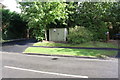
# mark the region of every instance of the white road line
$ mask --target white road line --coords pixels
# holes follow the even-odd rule
[[[67,76],[77,78],[88,78],[88,76],[75,75],[67,74],[60,73],[50,72],[40,71],[36,70],[28,69],[21,68],[8,66],[3,66],[6,68],[14,69],[19,70],[26,71],[39,73],[48,74],[56,75],[63,76]]]

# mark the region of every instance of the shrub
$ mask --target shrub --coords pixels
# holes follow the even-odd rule
[[[92,29],[88,29],[92,32],[93,36],[93,41],[106,41],[107,36],[106,33],[108,31],[107,27],[101,26],[100,28],[99,26],[97,27]]]
[[[70,28],[69,31],[69,33],[67,37],[68,41],[68,42],[77,44],[78,43],[82,43],[87,42],[92,40],[93,36],[93,35],[89,30],[84,27],[80,26],[75,26],[74,28]]]
[[[35,38],[39,41],[43,41],[43,37],[37,37]]]

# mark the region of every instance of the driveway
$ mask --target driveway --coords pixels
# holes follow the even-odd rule
[[[32,46],[36,41],[35,39],[26,39],[24,40],[19,40],[18,42],[18,40],[11,42],[3,43],[2,46],[2,51],[5,52],[12,52],[21,53],[28,47]]]

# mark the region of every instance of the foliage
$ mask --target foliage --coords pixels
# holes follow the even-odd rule
[[[9,10],[4,9],[0,10],[2,11],[2,36],[3,34],[2,38],[5,39],[13,39],[26,37],[25,35],[26,27],[27,29],[26,22],[23,21],[22,18],[18,13],[9,11]]]
[[[41,36],[45,34],[41,32],[45,29],[48,29],[47,25],[51,23],[51,22],[55,23],[55,20],[60,20],[61,18],[63,23],[64,23],[66,18],[67,18],[67,13],[66,15],[65,10],[66,4],[61,2],[24,2],[19,4],[22,6],[20,7],[22,10],[22,14],[24,18],[24,21],[25,19],[28,23],[29,29],[33,28],[33,31],[37,33],[33,34],[35,37],[43,37]]]
[[[43,41],[43,37],[37,37],[35,38],[39,41]]]
[[[108,12],[106,11],[110,9],[108,8],[110,8],[112,3],[107,3],[99,2],[101,3],[97,2],[83,2],[82,4],[81,2],[78,8],[78,14],[76,22],[77,20],[78,22],[77,21],[78,25],[83,26],[90,30],[93,34],[93,37],[94,41],[99,40],[104,40],[106,39],[106,35],[105,34],[108,30],[107,23],[106,25],[106,20],[108,17],[107,18]]]
[[[22,11],[22,15],[24,18],[28,23],[29,29],[32,29],[33,32],[30,33],[35,33],[31,35],[38,37],[41,36],[41,38],[45,34],[43,30],[52,27],[65,27],[69,28],[70,27],[74,27],[75,25],[79,26],[83,26],[87,29],[92,32],[93,36],[93,40],[96,41],[102,41],[106,40],[106,35],[104,34],[108,31],[110,31],[110,34],[113,35],[119,32],[120,31],[119,27],[120,23],[119,16],[120,16],[119,12],[120,6],[119,1],[118,3],[110,2],[82,2],[78,4],[77,2],[41,2],[22,2],[24,3],[20,3]],[[109,26],[112,25],[113,27],[113,29],[110,29]]]
[[[75,43],[82,43],[87,42],[92,40],[93,36],[93,35],[89,30],[84,27],[80,26],[75,26],[74,28],[70,28],[69,31],[68,38],[67,36],[68,42]]]
[[[78,14],[77,13],[78,3],[76,2],[67,2],[67,4],[66,9],[67,9],[66,13],[68,13],[68,18],[66,19],[67,27],[67,28],[74,27],[76,24],[77,26],[77,20],[76,19]]]
[[[109,22],[112,22],[110,24],[112,27],[113,28],[109,28],[110,33],[110,37],[113,38],[115,38],[115,34],[120,33],[120,2],[116,2],[118,3],[113,3],[112,7],[110,8],[108,12],[109,12],[108,19],[109,17]]]
[[[56,19],[55,22],[52,22],[46,26],[49,28],[68,28],[72,27],[76,25],[76,19],[75,21],[76,15],[76,9],[78,5],[77,2],[66,2],[65,13],[67,14],[67,18],[63,20],[64,19],[58,19],[60,20]]]
[[[1,9],[0,8],[0,12],[2,12],[2,24],[1,29],[5,29],[10,23],[11,16],[11,12],[9,10]]]

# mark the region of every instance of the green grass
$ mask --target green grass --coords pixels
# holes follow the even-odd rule
[[[51,54],[55,55],[53,54],[58,55],[68,55],[79,56],[83,56],[96,57],[99,55],[103,55],[113,57],[111,56],[116,56],[117,55],[117,51],[113,51],[101,50],[95,50],[81,49],[77,49],[63,48],[48,48],[34,47],[30,47],[28,48],[23,52],[26,53],[38,53],[47,54]]]
[[[93,50],[87,49],[77,49],[63,48],[50,48],[36,47],[31,47],[27,48],[24,52],[25,53],[37,53],[46,54],[55,55],[53,54],[58,55],[66,55],[81,56],[96,57],[106,56],[113,57],[117,55],[117,51],[103,50],[97,50],[91,49]],[[89,47],[104,48],[117,48],[117,46],[110,43],[98,42],[97,41],[95,45],[93,42],[91,42],[80,44],[67,44],[61,43],[47,42],[38,42],[33,45],[34,46],[51,46],[55,47],[53,46],[60,47],[58,46],[63,47]]]
[[[112,43],[98,42],[97,41],[95,45],[93,42],[89,42],[80,44],[68,44],[60,43],[46,42],[38,42],[33,45],[34,46],[55,46],[68,47],[90,47],[103,48],[117,48],[117,45],[113,45]]]

